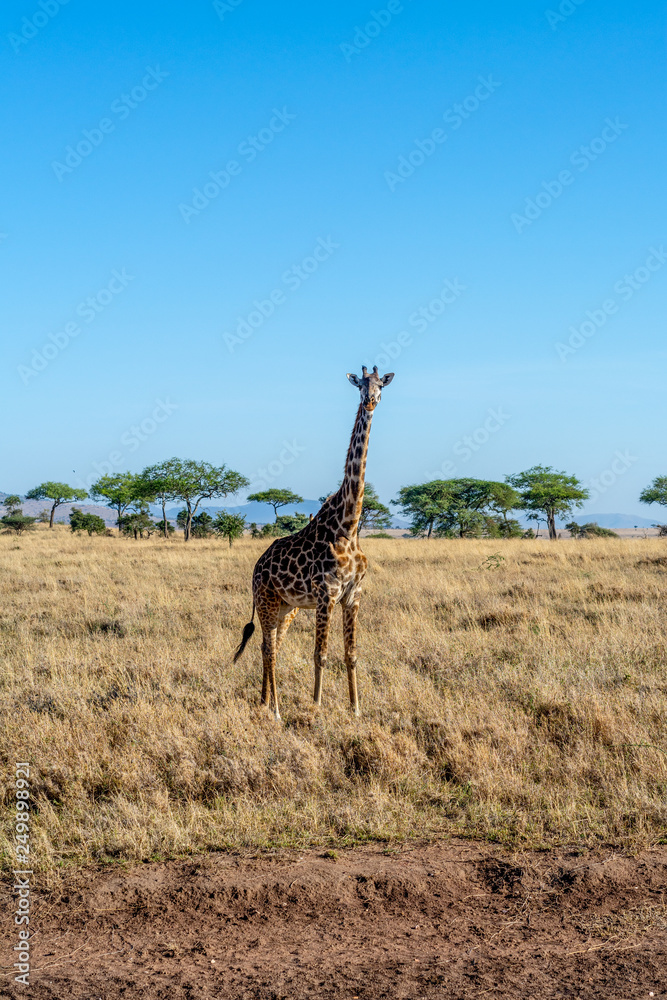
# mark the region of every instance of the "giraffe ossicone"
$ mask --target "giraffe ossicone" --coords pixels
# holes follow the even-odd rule
[[[251,620],[244,628],[241,642],[234,656],[234,663],[238,660],[254,631],[254,617],[257,612],[263,635],[262,644],[263,672],[261,705],[270,704],[276,719],[280,719],[276,679],[276,658],[283,638],[300,608],[315,608],[316,615],[314,704],[321,705],[323,671],[325,667],[332,613],[337,604],[342,605],[344,648],[350,704],[355,716],[359,714],[356,668],[356,625],[362,581],[366,572],[367,562],[358,542],[358,526],[362,509],[367,452],[373,411],[380,401],[382,388],[391,382],[395,373],[380,376],[376,365],[371,373],[363,365],[361,377],[348,372],[347,379],[360,390],[360,401],[347,453],[344,477],[340,488],[326,500],[318,512],[303,529],[294,534],[276,539],[257,561],[252,577],[253,611]]]

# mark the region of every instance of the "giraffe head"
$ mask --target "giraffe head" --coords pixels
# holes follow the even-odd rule
[[[389,373],[383,376],[379,376],[377,366],[374,366],[373,371],[369,374],[366,367],[362,366],[362,378],[348,372],[347,377],[351,383],[360,389],[361,403],[368,412],[372,412],[381,399],[381,392],[382,388],[390,383],[394,377],[394,373]]]

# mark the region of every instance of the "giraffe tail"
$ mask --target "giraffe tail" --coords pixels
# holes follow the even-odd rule
[[[253,601],[253,607],[251,621],[246,624],[243,631],[241,642],[236,651],[233,660],[235,664],[243,653],[247,644],[255,630],[254,618],[255,612],[255,604]]]

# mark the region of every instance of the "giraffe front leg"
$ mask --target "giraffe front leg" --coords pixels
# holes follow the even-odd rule
[[[355,716],[360,716],[358,699],[356,667],[357,663],[356,648],[356,630],[359,599],[356,595],[352,602],[343,606],[344,655],[347,670],[350,704]]]
[[[322,676],[326,664],[328,641],[331,617],[334,601],[327,593],[318,600],[316,611],[316,638],[314,660],[315,669],[314,702],[317,706],[321,706]]]

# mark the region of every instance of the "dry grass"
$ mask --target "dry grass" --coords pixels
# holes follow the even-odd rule
[[[8,839],[13,761],[31,760],[37,809],[32,839],[35,865],[47,870],[68,861],[149,858],[219,847],[322,844],[332,846],[361,839],[456,834],[526,845],[603,842],[638,847],[664,837],[667,818],[667,695],[666,612],[667,548],[664,541],[639,539],[542,542],[364,540],[370,566],[360,617],[361,721],[348,716],[338,611],[320,715],[311,710],[313,613],[300,612],[284,644],[278,671],[283,727],[258,709],[261,659],[256,636],[236,668],[229,661],[251,608],[250,571],[265,542],[243,539],[231,551],[225,543],[75,537],[61,528],[20,538],[1,537],[0,691],[3,818],[1,848],[5,866],[13,865]]]

